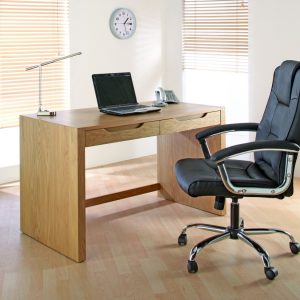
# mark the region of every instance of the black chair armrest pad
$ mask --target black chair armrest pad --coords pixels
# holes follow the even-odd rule
[[[210,159],[216,162],[220,162],[229,157],[237,155],[248,152],[261,151],[277,151],[275,150],[286,152],[298,152],[300,147],[296,144],[291,142],[285,141],[271,141],[263,140],[265,141],[260,141],[252,142],[236,145],[226,148],[220,150],[213,154]]]
[[[207,129],[200,132],[196,134],[196,137],[199,141],[213,135],[219,134],[232,131],[256,131],[258,127],[259,123],[233,123],[235,124],[230,124],[218,125]]]

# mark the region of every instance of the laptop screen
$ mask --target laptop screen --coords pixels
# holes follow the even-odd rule
[[[131,75],[128,71],[123,73],[94,74],[92,76],[94,86],[97,100],[99,108],[103,108],[111,106],[119,105],[132,104],[137,104],[137,102]]]

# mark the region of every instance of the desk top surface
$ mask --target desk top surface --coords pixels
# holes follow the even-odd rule
[[[182,102],[178,104],[171,104],[166,107],[164,107],[158,112],[145,113],[126,116],[115,116],[102,113],[96,108],[89,108],[58,111],[57,112],[56,116],[51,117],[47,116],[37,116],[36,114],[26,115],[25,117],[36,119],[43,121],[65,126],[87,130],[92,130],[98,128],[107,128],[148,122],[159,121],[174,118],[181,118],[191,116],[196,116],[215,111],[220,111],[222,107],[184,103]]]

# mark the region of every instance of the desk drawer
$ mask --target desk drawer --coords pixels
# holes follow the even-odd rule
[[[170,119],[166,120],[162,120],[160,123],[160,134],[165,134],[184,131],[193,129],[202,128],[206,127],[220,124],[221,115],[221,111],[216,111],[214,112],[206,113],[202,115],[194,116],[190,116]]]
[[[86,131],[85,138],[85,145],[86,147],[116,142],[121,141],[129,140],[146,137],[159,135],[159,121],[154,121],[156,122],[151,122],[122,126],[115,127],[103,129],[98,129]]]

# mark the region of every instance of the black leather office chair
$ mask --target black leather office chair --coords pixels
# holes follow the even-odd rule
[[[296,242],[292,235],[280,229],[254,228],[248,229],[244,228],[244,222],[239,216],[239,199],[246,197],[268,197],[281,199],[293,195],[293,175],[300,144],[300,62],[292,61],[285,61],[275,70],[271,92],[264,114],[260,123],[245,123],[221,125],[199,132],[196,136],[200,143],[205,159],[181,159],[176,164],[176,178],[183,191],[193,197],[211,195],[216,197],[215,208],[223,210],[225,198],[231,198],[230,226],[224,227],[200,223],[186,226],[181,233],[178,239],[179,245],[186,245],[187,241],[186,230],[193,227],[218,232],[219,234],[203,240],[193,247],[190,253],[187,266],[190,273],[198,272],[198,267],[195,260],[197,253],[207,246],[227,238],[241,240],[255,249],[261,257],[264,265],[264,271],[267,278],[273,280],[278,274],[277,268],[272,267],[267,251],[256,242],[248,235],[278,233],[286,235],[290,240],[290,249],[293,254],[298,254],[300,250],[300,244]],[[211,155],[207,146],[206,139],[211,136],[231,131],[256,131],[256,141],[232,146],[221,150]],[[248,152],[254,152],[254,162],[241,160],[227,159],[233,156]]]

